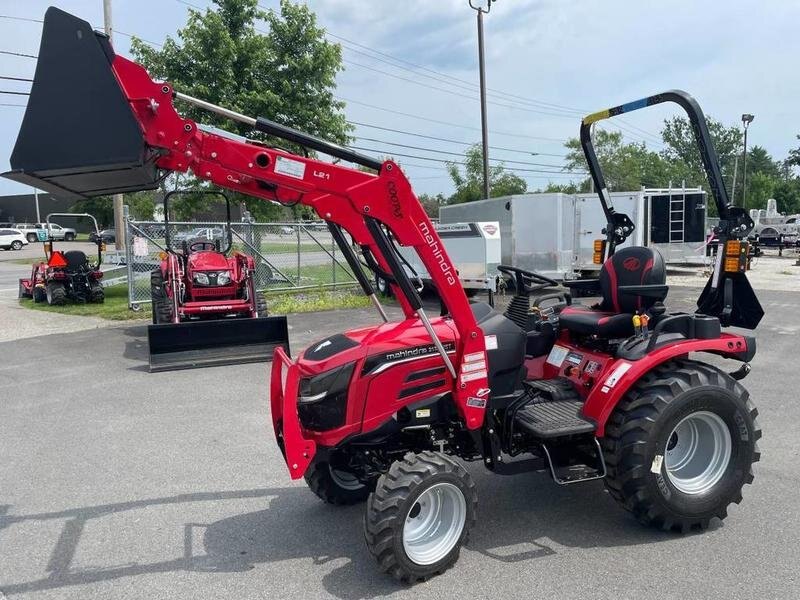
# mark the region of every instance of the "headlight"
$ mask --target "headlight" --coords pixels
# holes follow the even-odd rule
[[[209,278],[207,274],[202,272],[199,272],[194,274],[194,281],[199,284],[202,285],[208,285],[209,283]]]
[[[226,271],[220,271],[217,276],[217,285],[225,285],[230,283],[231,279],[230,272]]]
[[[342,426],[345,422],[347,405],[347,394],[355,363],[349,363],[313,377],[301,379],[299,387],[298,414],[302,425],[307,429],[318,431],[325,431]]]

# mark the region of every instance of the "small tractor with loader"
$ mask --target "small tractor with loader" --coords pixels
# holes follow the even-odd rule
[[[45,260],[33,264],[30,278],[19,279],[19,298],[32,298],[35,303],[45,302],[49,305],[60,306],[64,305],[70,300],[77,303],[104,303],[105,295],[102,283],[103,273],[100,268],[104,246],[101,240],[97,242],[98,252],[96,262],[90,262],[86,254],[80,250],[59,251],[53,249],[53,239],[49,237],[43,241],[45,256]],[[47,216],[47,227],[43,232],[51,232],[50,218],[55,216],[64,217],[83,217],[91,219],[94,224],[95,231],[98,231],[96,219],[88,213],[52,213]]]
[[[581,143],[607,219],[605,238],[596,245],[603,266],[598,279],[570,282],[572,289],[599,296],[597,305],[574,305],[569,296],[553,310],[543,311],[530,303],[531,292],[553,282],[532,271],[503,267],[516,280],[515,295],[503,314],[484,302],[469,303],[446,249],[401,168],[262,118],[252,118],[185,95],[166,83],[153,81],[142,67],[114,53],[107,37],[79,19],[51,7],[47,12],[34,85],[7,177],[53,192],[78,196],[154,188],[167,171],[189,172],[216,185],[269,201],[309,206],[323,219],[361,287],[375,305],[380,323],[332,335],[292,357],[280,346],[274,352],[270,389],[271,418],[276,439],[292,479],[304,478],[312,492],[330,504],[366,503],[364,526],[367,545],[382,570],[405,582],[421,581],[451,567],[480,516],[476,487],[464,463],[473,461],[500,475],[542,470],[561,486],[603,478],[611,495],[640,522],[663,530],[683,532],[706,528],[713,519],[725,519],[729,504],[741,501],[743,486],[753,480],[752,464],[759,459],[757,412],[741,382],[756,351],[755,338],[727,327],[754,329],[764,314],[746,277],[746,236],[754,225],[746,213],[730,204],[703,113],[691,95],[675,90],[587,116],[581,124]],[[634,230],[630,218],[613,210],[589,134],[592,122],[663,102],[675,102],[688,113],[720,218],[716,231],[723,247],[695,313],[670,313],[664,305],[668,292],[663,261],[656,251],[639,247],[616,249]],[[369,169],[362,170],[222,136],[178,115],[176,102],[189,103],[301,146]],[[398,245],[413,249],[430,274],[445,310],[441,316],[429,316],[397,250]],[[388,282],[404,316],[390,322],[372,287],[375,276]],[[81,152],[63,153],[62,147],[40,143],[55,136],[83,140],[92,132]],[[739,364],[731,373],[696,358],[704,352]]]
[[[160,264],[151,273],[152,324],[148,329],[151,372],[214,365],[263,361],[269,359],[275,343],[286,343],[286,317],[268,318],[267,305],[263,293],[255,290],[255,265],[253,257],[233,250],[230,202],[224,192],[208,190],[169,191],[164,198],[164,251],[160,253]],[[227,219],[224,231],[224,248],[220,239],[195,239],[185,236],[174,242],[170,217],[171,198],[184,195],[217,195],[224,199]]]

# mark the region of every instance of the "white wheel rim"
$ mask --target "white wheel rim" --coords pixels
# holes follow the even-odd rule
[[[354,474],[348,472],[335,469],[329,466],[329,470],[332,480],[341,488],[351,491],[362,489],[363,485]]]
[[[467,509],[465,497],[459,488],[451,483],[442,482],[435,484],[423,492],[407,512],[403,528],[403,546],[406,554],[411,561],[419,565],[428,565],[436,563],[449,554],[459,541],[465,525]]]
[[[667,476],[674,487],[685,494],[694,495],[705,493],[720,481],[728,467],[732,452],[732,443],[729,428],[719,415],[706,411],[699,411],[690,414],[680,421],[668,437],[664,460]]]

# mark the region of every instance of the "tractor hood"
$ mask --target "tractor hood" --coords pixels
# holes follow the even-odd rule
[[[230,270],[231,268],[227,258],[223,254],[213,251],[200,251],[189,255],[188,260],[188,267],[190,271],[209,271]]]

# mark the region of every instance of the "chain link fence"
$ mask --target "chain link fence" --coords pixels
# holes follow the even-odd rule
[[[324,223],[231,223],[232,249],[252,256],[256,264],[255,283],[257,289],[266,292],[288,291],[327,287],[348,286],[357,282]],[[141,304],[150,302],[150,274],[160,263],[160,254],[166,250],[166,225],[162,222],[149,222],[126,220],[125,257],[129,286],[129,305],[134,308]],[[170,246],[178,251],[194,242],[213,242],[224,250],[228,243],[227,224],[218,222],[178,222],[169,224]]]

